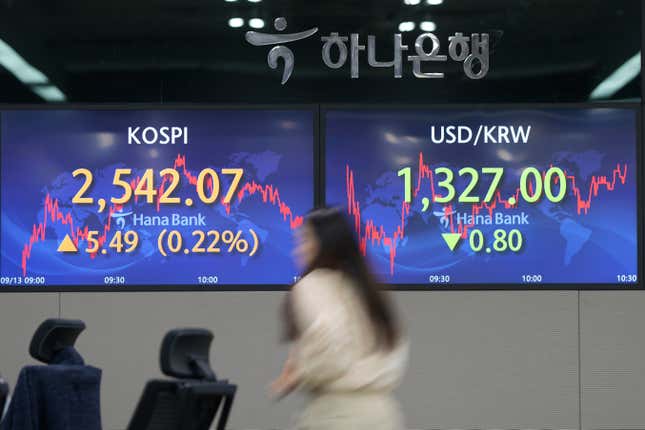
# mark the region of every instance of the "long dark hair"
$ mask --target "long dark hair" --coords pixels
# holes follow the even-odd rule
[[[400,337],[400,326],[395,313],[394,307],[381,286],[376,282],[369,269],[366,261],[360,251],[359,244],[349,219],[338,209],[319,209],[309,213],[305,219],[305,224],[311,227],[318,241],[318,253],[311,264],[302,275],[304,276],[316,269],[324,268],[340,271],[351,278],[366,312],[370,319],[376,336],[377,346],[391,349],[395,347]],[[290,292],[285,302],[284,317],[286,340],[296,340],[300,334],[295,319]]]

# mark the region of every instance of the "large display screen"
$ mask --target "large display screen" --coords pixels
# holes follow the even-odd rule
[[[313,207],[315,110],[214,110],[18,110],[1,112],[1,255],[0,266],[2,287],[63,286],[143,286],[158,287],[218,285],[282,285],[292,283],[297,273],[291,259],[292,233],[302,222],[302,216]]]
[[[639,285],[639,250],[637,124],[637,110],[625,108],[551,109],[515,109],[331,110],[324,111],[326,204],[344,206],[354,223],[362,249],[383,281],[394,284],[512,286],[619,285],[627,288]]]

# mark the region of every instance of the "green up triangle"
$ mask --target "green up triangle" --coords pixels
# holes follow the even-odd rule
[[[454,251],[459,242],[461,237],[461,233],[442,233],[442,236],[451,251]]]

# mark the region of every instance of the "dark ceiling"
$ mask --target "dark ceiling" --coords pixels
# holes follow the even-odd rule
[[[439,5],[428,5],[425,0],[416,5],[405,5],[403,0],[355,1],[238,0],[230,3],[224,0],[0,0],[0,37],[34,67],[38,68],[64,93],[68,102],[225,103],[286,103],[335,102],[350,103],[549,102],[586,102],[594,88],[641,49],[641,2],[637,0],[445,0]],[[414,79],[411,62],[403,61],[403,79],[393,79],[391,68],[368,68],[366,52],[362,52],[360,79],[350,79],[349,65],[337,70],[328,69],[321,60],[321,37],[333,32],[361,34],[361,43],[366,44],[368,34],[375,34],[380,58],[392,57],[392,36],[402,21],[416,22],[416,29],[402,36],[412,51],[421,21],[435,21],[442,54],[447,54],[448,37],[456,33],[489,32],[493,39],[489,73],[483,80],[469,80],[454,62],[428,64],[429,71],[445,71],[445,79]],[[280,86],[280,72],[269,69],[266,59],[270,46],[251,47],[243,37],[249,27],[229,28],[230,17],[261,18],[268,24],[261,31],[274,34],[273,18],[285,16],[289,24],[285,33],[319,27],[318,35],[288,45],[295,52],[295,70],[287,85]],[[0,103],[28,103],[44,101],[13,75],[0,67]],[[640,78],[634,79],[614,95],[614,99],[640,99]]]

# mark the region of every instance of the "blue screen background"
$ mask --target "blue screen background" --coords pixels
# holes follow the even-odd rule
[[[128,285],[195,285],[199,276],[217,276],[219,284],[290,284],[298,273],[291,260],[292,232],[299,220],[313,205],[313,113],[308,111],[271,110],[113,111],[12,111],[2,112],[2,183],[1,252],[0,269],[3,277],[45,276],[47,285],[103,285],[105,276],[124,276]],[[83,167],[93,171],[94,183],[87,195],[96,199],[122,196],[123,191],[112,184],[115,168],[133,168],[133,176],[141,176],[146,168],[153,168],[158,185],[160,170],[174,166],[178,156],[184,157],[188,172],[194,176],[207,167],[216,169],[242,167],[246,171],[238,189],[252,182],[266,191],[269,185],[292,215],[282,213],[276,199],[264,201],[262,193],[248,194],[239,202],[235,197],[228,212],[219,201],[209,206],[200,202],[194,189],[182,174],[180,184],[173,196],[194,199],[193,207],[161,205],[160,210],[142,198],[120,209],[123,213],[146,215],[204,215],[206,226],[133,226],[133,215],[125,216],[125,223],[117,224],[113,217],[107,237],[108,242],[116,229],[137,230],[141,243],[132,254],[110,253],[93,257],[83,251],[70,255],[57,252],[58,245],[72,229],[60,220],[47,219],[44,239],[40,237],[32,244],[28,259],[24,255],[34,229],[45,224],[45,200],[47,195],[56,200],[62,217],[72,218],[75,228],[103,231],[108,222],[108,210],[98,214],[97,205],[83,206],[70,203],[84,180],[72,177],[73,170]],[[250,239],[248,230],[253,228],[260,240],[260,248],[254,257],[235,253],[174,255],[163,257],[157,249],[156,237],[163,228],[179,230],[192,247],[195,240],[189,234],[194,230],[242,230],[245,238]],[[127,145],[128,126],[154,127],[175,126],[189,128],[189,143],[170,145]],[[221,176],[223,195],[231,176]]]
[[[406,284],[429,284],[431,275],[449,276],[449,284],[521,284],[523,275],[540,275],[543,284],[617,284],[617,275],[637,275],[638,261],[636,115],[632,109],[590,109],[484,110],[334,110],[326,112],[325,123],[326,204],[348,207],[350,188],[348,173],[353,173],[355,200],[361,209],[348,212],[360,220],[361,239],[365,240],[367,223],[383,229],[384,237],[392,239],[396,250],[381,241],[367,240],[366,252],[374,269],[384,282]],[[556,205],[544,198],[532,205],[520,199],[516,207],[497,206],[492,212],[511,215],[525,212],[530,225],[476,225],[488,237],[492,237],[493,230],[518,228],[525,239],[521,252],[476,253],[471,250],[465,237],[454,252],[450,251],[440,234],[453,231],[444,205],[434,203],[423,213],[421,199],[431,195],[429,181],[424,179],[417,197],[412,201],[409,214],[402,215],[403,179],[396,174],[402,167],[411,167],[413,188],[417,185],[420,153],[425,163],[434,170],[440,166],[454,168],[458,196],[468,182],[459,179],[457,172],[461,167],[505,167],[505,176],[500,186],[501,196],[508,198],[518,188],[521,170],[531,166],[544,171],[552,165],[563,169],[574,178],[585,201],[589,195],[591,181],[605,175],[610,180],[618,165],[627,171],[625,183],[618,182],[611,191],[601,184],[597,195],[592,195],[588,213],[578,213],[577,200],[569,185],[565,199]],[[532,127],[528,143],[434,144],[429,137],[431,125],[463,125],[476,130],[481,125],[528,125]],[[472,213],[472,204],[456,203],[456,198],[452,206],[453,213]],[[484,197],[490,181],[480,175],[480,184],[472,194]],[[395,239],[397,227],[402,227],[405,233]]]

